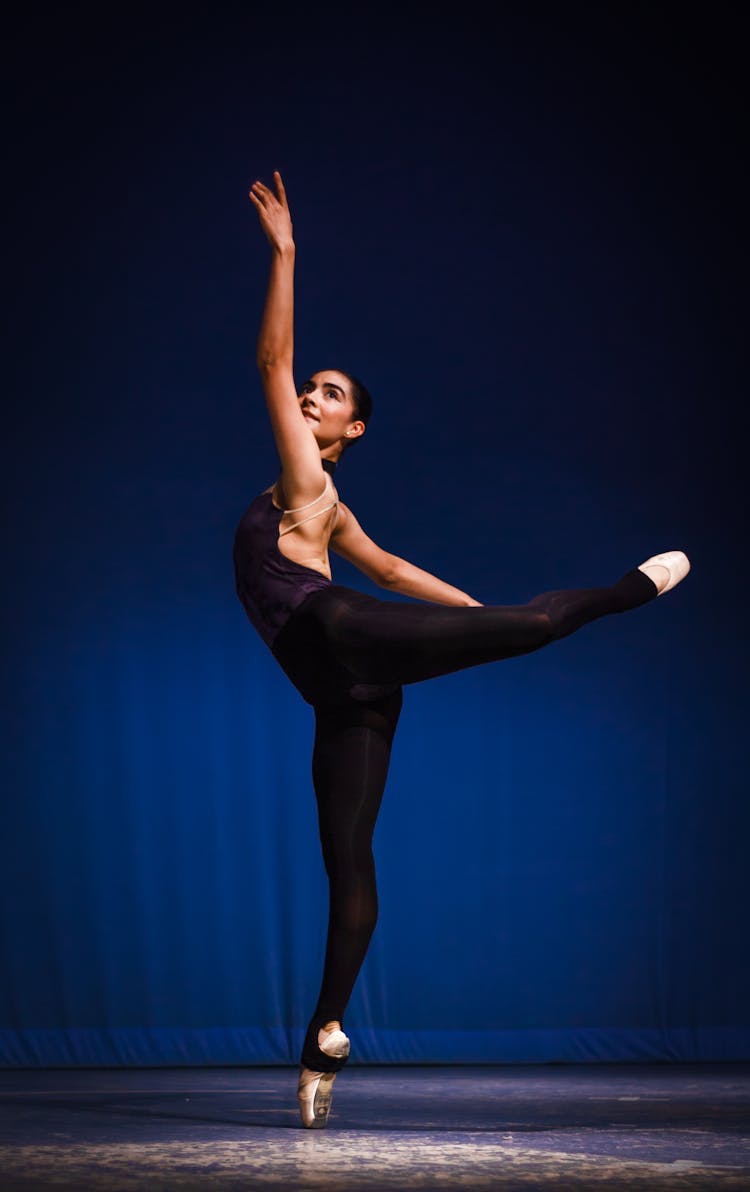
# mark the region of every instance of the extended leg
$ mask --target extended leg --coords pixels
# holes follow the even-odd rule
[[[566,636],[601,616],[629,610],[657,597],[657,586],[641,571],[635,568],[610,587],[558,590],[545,593],[520,606],[452,607],[424,603],[412,604],[380,600],[336,586],[314,595],[306,611],[322,628],[329,649],[362,683],[413,683],[466,668],[531,652]]]
[[[300,1063],[311,1070],[327,1072],[338,1070],[343,1064],[320,1051],[317,1038],[320,1027],[330,1021],[341,1021],[377,921],[378,905],[372,839],[386,781],[392,742],[402,704],[401,690],[388,697],[367,703],[348,702],[334,708],[316,708],[316,728],[312,770],[318,808],[321,845],[329,883],[329,924],[323,976],[318,1002],[307,1032]]]

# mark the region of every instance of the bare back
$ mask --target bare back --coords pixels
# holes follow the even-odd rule
[[[328,550],[329,542],[338,522],[338,493],[329,473],[321,471],[321,491],[315,499],[301,507],[293,507],[288,504],[282,485],[281,477],[267,490],[275,507],[284,511],[280,523],[279,537],[277,545],[280,553],[294,562],[318,571],[328,579],[332,578]]]

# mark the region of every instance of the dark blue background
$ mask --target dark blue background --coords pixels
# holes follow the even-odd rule
[[[3,1063],[291,1061],[318,991],[327,900],[309,772],[313,717],[248,624],[234,594],[230,552],[236,520],[279,468],[253,361],[269,254],[246,188],[279,168],[287,187],[297,242],[296,373],[341,366],[363,377],[376,399],[371,427],[337,470],[338,491],[376,542],[488,603],[518,603],[545,589],[609,582],[657,550],[686,549],[694,571],[679,591],[625,617],[608,619],[539,654],[408,688],[376,841],[382,916],[348,1015],[362,1059],[737,1058],[748,1055],[746,747],[743,372],[746,318],[739,36],[728,7],[699,18],[652,6],[536,6],[493,16],[465,4],[449,22],[434,9],[379,7],[165,15],[130,9],[119,27],[46,14],[16,28],[9,56],[17,96],[9,150],[10,346],[5,427],[7,509],[0,1037]],[[334,556],[334,579],[379,595],[366,578]]]

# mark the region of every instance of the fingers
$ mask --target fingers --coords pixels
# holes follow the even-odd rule
[[[252,185],[248,193],[250,198],[255,200],[264,206],[268,200],[274,198],[271,191],[259,181],[255,181]]]
[[[285,207],[287,204],[285,188],[279,171],[274,171],[274,175],[279,200]]]
[[[282,206],[287,207],[286,192],[281,177],[278,171],[274,171],[274,176],[276,184],[277,196],[274,195],[272,191],[259,180],[256,180],[252,185],[248,193],[250,198],[264,206],[271,201],[278,201]]]

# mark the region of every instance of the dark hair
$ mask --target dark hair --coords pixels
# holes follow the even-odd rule
[[[348,380],[351,388],[355,414],[355,418],[367,424],[372,414],[373,403],[371,395],[363,382],[343,369],[334,369]],[[345,449],[352,447],[363,436],[358,436],[354,438],[345,439]]]

